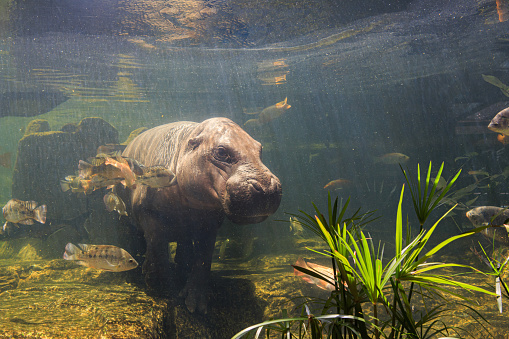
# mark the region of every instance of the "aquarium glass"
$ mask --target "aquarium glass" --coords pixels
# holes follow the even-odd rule
[[[465,213],[477,207],[494,206],[503,209],[509,205],[509,112],[487,128],[497,114],[509,106],[509,0],[365,0],[325,1],[206,0],[162,1],[132,0],[40,1],[0,0],[0,207],[4,207],[0,235],[0,337],[26,338],[229,338],[246,327],[273,318],[305,315],[304,301],[316,316],[322,310],[309,300],[331,296],[328,287],[296,275],[291,265],[301,259],[332,269],[330,259],[315,252],[328,248],[322,239],[298,222],[295,215],[327,213],[328,195],[342,206],[350,199],[345,217],[375,210],[362,229],[376,247],[384,243],[384,264],[395,254],[394,234],[398,203],[404,183],[403,220],[411,226],[413,236],[431,227],[449,208],[456,206],[435,230],[428,247],[479,226],[493,225],[492,214],[474,222]],[[253,183],[246,173],[256,176],[261,167],[249,165],[261,153],[262,164],[279,179],[282,190],[279,207],[254,224],[225,219],[215,238],[210,275],[198,276],[199,286],[208,286],[204,300],[193,300],[208,307],[206,313],[183,291],[193,258],[179,258],[176,241],[168,241],[168,250],[148,254],[145,237],[157,242],[158,233],[139,226],[159,217],[188,251],[201,251],[205,242],[196,240],[208,230],[207,222],[224,218],[225,187],[216,189],[215,203],[199,203],[192,208],[183,182],[208,170],[217,174],[194,179],[193,190],[240,173],[243,179],[231,185],[250,185],[249,193],[236,199],[249,200],[253,192],[263,197],[238,212],[247,215],[254,209],[269,210],[279,199],[266,198],[268,189]],[[220,131],[231,153],[211,152],[203,155],[205,162],[188,162],[165,173],[167,149],[142,148],[143,160],[154,154],[152,163],[134,164],[121,153],[142,131],[173,122],[201,122],[220,116],[231,120],[262,145],[262,151],[247,135],[228,145],[229,131]],[[498,229],[472,235],[447,246],[429,260],[454,262],[492,273],[485,256],[505,261],[509,241],[505,226],[509,218],[499,218]],[[441,319],[451,327],[464,327],[463,336],[501,338],[507,331],[507,296],[502,295],[504,309],[500,314],[496,297],[480,293],[472,295],[458,289],[458,294],[470,295],[471,307],[491,323],[482,325],[471,317],[459,317],[460,306],[444,313]],[[402,169],[415,180],[418,170],[424,182],[431,162],[430,180],[440,192],[460,169],[460,176],[423,226],[419,223]],[[468,272],[461,280],[495,292],[495,277]],[[168,142],[173,147],[182,142],[187,152],[201,148],[211,134],[189,141],[184,138]],[[156,280],[157,289],[146,285],[145,275],[159,270],[158,261],[167,269],[167,280]],[[131,208],[131,190],[149,196],[142,215]],[[179,220],[162,216],[165,209],[179,209]],[[155,166],[162,165],[163,184],[155,179]],[[228,162],[229,170],[217,167],[216,161]],[[148,257],[157,264],[142,266]],[[241,157],[246,148],[254,158]],[[446,275],[466,272],[452,269]],[[413,314],[419,319],[424,307]],[[441,178],[436,175],[443,162]]]

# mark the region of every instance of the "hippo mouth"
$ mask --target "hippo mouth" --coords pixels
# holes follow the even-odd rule
[[[282,192],[279,180],[275,177],[271,177],[270,182],[265,184],[255,179],[248,179],[244,181],[239,185],[232,184],[229,179],[226,186],[226,194],[223,200],[223,207],[229,220],[237,224],[250,224],[259,223],[263,221],[278,209],[281,199]]]

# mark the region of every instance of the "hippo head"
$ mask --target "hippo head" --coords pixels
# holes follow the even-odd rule
[[[231,120],[224,118],[212,118],[201,123],[192,131],[187,141],[180,153],[178,165],[176,172],[178,184],[185,197],[191,205],[203,209],[222,209],[231,221],[238,224],[260,223],[276,211],[280,203],[282,192],[280,181],[261,161],[262,148],[260,143],[255,140]]]

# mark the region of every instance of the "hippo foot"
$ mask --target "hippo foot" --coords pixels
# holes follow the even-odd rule
[[[209,296],[206,289],[202,288],[197,288],[196,286],[190,287],[188,283],[184,289],[179,293],[179,297],[185,298],[185,303],[188,310],[192,313],[196,312],[203,314],[207,314],[207,305],[209,300]]]

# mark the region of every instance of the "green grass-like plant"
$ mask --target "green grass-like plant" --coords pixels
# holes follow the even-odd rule
[[[405,171],[401,165],[399,165],[406,179],[411,195],[416,215],[419,221],[421,229],[422,230],[423,225],[431,213],[440,203],[444,198],[461,173],[461,169],[457,172],[453,178],[448,182],[446,186],[440,189],[437,188],[444,168],[444,164],[443,161],[438,172],[433,181],[431,179],[432,167],[432,163],[430,160],[427,173],[425,180],[421,180],[420,165],[417,165],[417,175],[416,179],[411,177],[408,169]],[[430,181],[431,183],[431,191],[430,188]]]
[[[439,224],[454,208],[450,209],[427,230],[421,229],[417,236],[412,237],[409,224],[404,222],[402,208],[405,185],[402,186],[398,205],[394,241],[396,249],[394,256],[388,260],[384,258],[384,245],[375,248],[371,237],[362,230],[362,226],[374,219],[372,212],[362,213],[358,210],[349,218],[344,218],[350,199],[340,208],[337,198],[333,204],[329,193],[328,202],[328,218],[324,217],[313,203],[316,214],[314,217],[302,211],[302,215],[297,215],[302,224],[319,236],[327,244],[327,249],[322,251],[310,250],[330,258],[332,263],[334,276],[330,277],[312,269],[296,266],[294,268],[304,273],[333,285],[334,289],[324,305],[320,316],[310,316],[308,311],[307,317],[278,319],[253,326],[238,333],[234,338],[240,338],[249,333],[257,333],[253,338],[258,338],[264,328],[268,337],[275,331],[281,334],[281,338],[325,338],[430,338],[435,335],[448,336],[453,332],[458,333],[462,329],[449,327],[439,318],[447,311],[441,299],[441,295],[458,297],[467,302],[469,298],[451,289],[451,287],[458,287],[468,292],[479,292],[491,295],[496,294],[479,287],[459,281],[454,277],[442,273],[442,269],[458,269],[476,271],[471,266],[451,263],[431,262],[431,257],[443,248],[456,240],[480,232],[482,227],[444,240],[427,251],[426,246]],[[422,206],[417,202],[416,212],[423,211],[421,220],[426,221],[429,215],[438,205],[445,192],[436,193],[436,179],[429,194],[427,190],[414,189],[413,201],[422,201]],[[430,308],[425,305],[418,318],[414,316],[413,306],[418,303],[411,299],[412,292],[421,295],[421,303],[425,297],[432,297],[442,304]],[[469,305],[465,304],[466,308],[472,312],[481,321],[486,320]],[[431,168],[431,162],[426,181],[428,187]],[[292,333],[292,323],[298,325],[296,330]],[[420,188],[420,174],[418,169],[417,182]],[[448,184],[449,189],[459,173]],[[418,292],[414,292],[414,284],[419,287]],[[439,172],[439,178],[443,168],[443,163]]]

